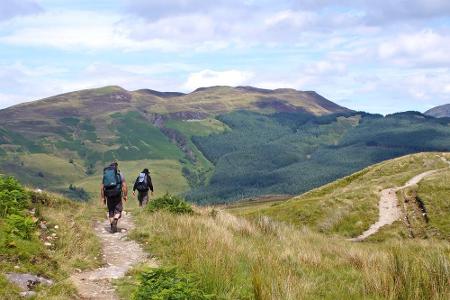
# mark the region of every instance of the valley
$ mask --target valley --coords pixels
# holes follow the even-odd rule
[[[219,87],[201,88],[189,94],[159,92],[151,90],[128,91],[115,86],[65,94],[0,110],[0,173],[14,175],[27,185],[60,193],[71,198],[86,201],[98,195],[98,186],[102,170],[112,159],[117,159],[127,179],[132,180],[145,165],[154,175],[157,194],[162,195],[166,192],[185,195],[188,200],[199,204],[224,203],[269,194],[282,194],[295,195],[320,186],[380,161],[422,151],[448,151],[450,147],[450,130],[448,118],[435,119],[416,112],[407,112],[384,116],[351,111],[327,100],[314,92],[304,92],[287,89],[268,90],[249,87]]]

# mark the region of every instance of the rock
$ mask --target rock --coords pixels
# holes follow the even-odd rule
[[[6,273],[5,276],[9,282],[10,282],[16,285],[24,292],[28,292],[34,289],[35,287],[36,286],[41,284],[46,285],[53,285],[53,281],[42,277],[26,273]],[[26,296],[30,295],[31,294],[26,294]]]
[[[39,227],[43,230],[47,230],[47,227],[45,223],[44,222],[40,222],[39,225]]]
[[[52,237],[56,237],[58,235],[56,233],[52,233]]]
[[[14,269],[20,269],[20,266],[16,266],[18,265],[14,266]]]
[[[20,292],[19,295],[26,298],[33,297],[37,295],[37,293],[33,291],[23,291],[25,292]]]
[[[60,226],[56,225],[55,224],[54,229],[59,229],[59,227]]]
[[[48,247],[52,246],[52,244],[48,242],[45,242],[44,245]]]

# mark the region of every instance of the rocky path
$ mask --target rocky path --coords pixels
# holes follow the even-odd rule
[[[101,242],[102,246],[103,259],[106,263],[105,267],[72,275],[71,279],[78,291],[78,294],[84,299],[119,299],[111,282],[112,279],[117,279],[123,277],[130,268],[137,263],[145,261],[147,256],[141,247],[135,242],[127,239],[128,231],[134,228],[134,224],[130,214],[124,213],[118,224],[119,232],[112,234],[110,230],[109,220],[102,222],[97,221],[95,227],[95,231]]]
[[[401,218],[402,213],[398,203],[398,199],[396,195],[397,191],[401,190],[419,183],[422,179],[435,173],[440,170],[431,170],[422,173],[412,178],[404,185],[400,187],[390,188],[382,190],[380,195],[379,208],[379,217],[377,222],[371,225],[369,229],[363,232],[362,234],[355,238],[349,239],[351,241],[361,241],[365,239],[371,235],[376,233],[383,226],[391,224],[397,220]]]

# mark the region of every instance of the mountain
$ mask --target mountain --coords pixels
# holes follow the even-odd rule
[[[97,195],[103,167],[114,159],[119,160],[120,168],[130,183],[145,166],[150,169],[158,196],[166,192],[185,195],[190,201],[200,203],[222,203],[265,194],[298,194],[327,183],[383,160],[421,151],[448,151],[450,147],[450,129],[448,120],[432,118],[416,112],[408,112],[384,116],[352,111],[336,104],[313,92],[303,92],[290,89],[269,90],[252,87],[217,87],[201,88],[189,94],[160,92],[148,89],[128,91],[116,86],[78,91],[11,107],[0,111],[0,173],[13,175],[25,184],[58,192],[70,197],[85,200]]]
[[[424,114],[430,116],[438,118],[442,118],[445,117],[450,118],[450,104],[444,104],[446,105],[437,106],[425,112]]]
[[[64,193],[70,196],[89,197],[84,191],[92,194],[97,192],[99,178],[102,166],[113,159],[121,161],[121,168],[128,174],[136,174],[144,164],[152,167],[160,191],[183,192],[189,189],[189,184],[204,182],[214,167],[203,155],[191,141],[191,136],[205,136],[230,129],[215,117],[238,110],[252,111],[268,114],[279,112],[302,112],[309,115],[323,115],[350,111],[322,97],[314,92],[303,92],[290,89],[267,90],[250,87],[228,87],[224,86],[201,88],[189,94],[156,91],[148,89],[128,91],[116,85],[97,89],[84,90],[60,95],[11,107],[0,111],[0,171],[15,175],[27,184]]]

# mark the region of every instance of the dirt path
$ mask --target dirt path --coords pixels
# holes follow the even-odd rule
[[[377,222],[371,225],[369,229],[363,232],[362,234],[355,238],[349,239],[351,241],[361,241],[365,239],[371,235],[376,233],[383,226],[391,224],[397,220],[401,218],[401,210],[398,205],[398,200],[396,192],[419,183],[423,179],[439,171],[440,170],[430,170],[417,175],[411,179],[404,185],[400,187],[390,188],[382,190],[380,195],[379,208],[379,218]]]
[[[101,242],[102,246],[103,259],[106,263],[106,266],[93,270],[72,275],[71,279],[77,289],[80,296],[84,299],[119,299],[110,280],[123,277],[128,270],[134,265],[147,259],[147,255],[137,243],[127,239],[128,231],[135,227],[130,215],[124,213],[118,224],[119,232],[114,234],[110,233],[110,227],[108,219],[103,222],[96,221],[95,231]]]

